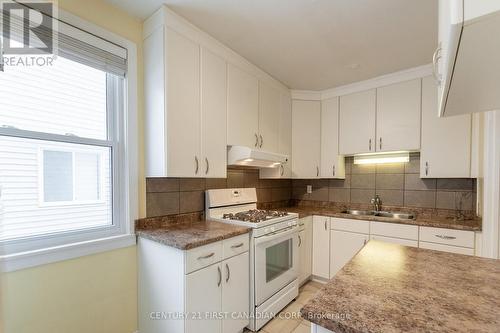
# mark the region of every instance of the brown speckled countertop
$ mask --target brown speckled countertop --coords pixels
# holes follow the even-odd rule
[[[162,228],[136,230],[137,236],[142,237],[169,246],[184,250],[187,250],[225,239],[250,232],[250,228],[232,225],[230,224],[207,220],[203,220],[195,222],[179,223],[161,227]]]
[[[500,332],[500,261],[496,260],[422,249],[375,241],[372,240],[331,280],[301,309],[302,316],[310,321],[337,333],[372,332]]]
[[[341,213],[342,209],[329,208],[311,207],[297,206],[295,207],[288,207],[280,209],[290,212],[298,213],[300,218],[312,215],[316,215],[351,219],[356,220],[374,221],[406,224],[431,227],[475,231],[480,231],[482,227],[482,222],[480,218],[475,219],[455,220],[453,218],[442,216],[433,216],[416,214],[416,219],[408,220],[403,220],[385,217],[345,214]]]

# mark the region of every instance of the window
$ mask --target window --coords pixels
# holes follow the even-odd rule
[[[123,176],[125,172],[125,95],[127,60],[127,51],[119,46],[59,21],[59,44],[58,55],[50,66],[4,66],[4,71],[0,73],[0,256],[118,235],[125,233],[123,214],[126,199],[123,194],[126,187]]]

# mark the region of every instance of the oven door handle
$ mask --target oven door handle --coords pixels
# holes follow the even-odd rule
[[[267,242],[287,236],[296,233],[298,233],[298,229],[297,226],[290,226],[290,227],[259,237],[255,239],[255,244],[261,244]]]

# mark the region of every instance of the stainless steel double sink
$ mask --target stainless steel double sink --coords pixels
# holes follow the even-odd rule
[[[390,218],[398,219],[403,220],[411,220],[415,218],[414,214],[410,213],[400,212],[378,211],[360,210],[359,210],[346,210],[341,213],[346,214],[361,216],[374,216]]]

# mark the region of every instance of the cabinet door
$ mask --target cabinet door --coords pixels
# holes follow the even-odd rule
[[[339,127],[339,97],[334,98],[322,101],[321,105],[321,161],[320,174],[322,178],[345,178],[345,172],[344,157],[339,155],[338,148],[338,141],[339,135],[338,131]]]
[[[228,109],[227,120],[227,141],[228,145],[239,145],[256,148],[258,143],[258,128],[259,86],[258,79],[253,76],[228,63],[228,86],[227,105]]]
[[[329,218],[321,216],[313,216],[313,226],[312,249],[312,275],[326,279],[329,279],[330,263],[328,253],[330,253],[330,241]]]
[[[213,178],[225,178],[227,168],[226,121],[226,98],[227,94],[226,79],[226,64],[223,59],[215,55],[203,47],[201,53],[201,108],[202,130],[202,142],[201,140],[203,158],[201,171],[202,177]]]
[[[306,261],[307,263],[306,255],[307,257],[305,240],[306,238],[306,232],[307,231],[304,230],[300,231],[298,236],[299,240],[298,242],[299,252],[299,284],[303,283],[307,277],[306,272]]]
[[[437,92],[437,87],[433,77],[427,77],[423,79],[422,92],[422,142],[420,162],[420,174],[421,178],[465,178],[470,177],[471,149],[471,128],[472,120],[471,115],[464,115],[442,118],[438,117]]]
[[[180,177],[188,177],[199,176],[201,172],[200,150],[201,134],[200,105],[200,52],[198,44],[167,28],[166,35],[167,81],[167,105],[166,109],[167,117],[166,123],[167,131],[166,135],[167,147],[167,176]]]
[[[376,151],[417,150],[420,148],[421,90],[421,78],[409,81],[395,84],[377,89],[376,136],[377,134]]]
[[[259,145],[259,149],[272,152],[278,152],[279,140],[280,109],[281,107],[281,96],[280,91],[262,82],[259,82],[259,137],[260,141]]]
[[[186,275],[186,292],[185,307],[186,313],[194,316],[186,321],[186,333],[208,332],[213,333],[220,333],[221,329],[221,320],[217,320],[205,317],[205,313],[209,313],[220,312],[222,308],[222,296],[221,292],[222,286],[222,275],[221,264],[217,263],[207,267]]]
[[[321,139],[320,135],[321,109],[320,101],[311,101],[293,100],[292,105],[292,170],[294,178],[315,178],[319,177],[320,159],[320,151]]]
[[[366,243],[369,239],[369,235],[348,232],[333,230],[332,229],[330,237],[330,273],[329,277],[332,278],[338,271],[342,269],[345,264],[349,262]]]
[[[342,155],[350,155],[358,153],[364,153],[375,152],[375,123],[376,93],[374,89],[358,93],[342,96],[340,98],[340,115],[339,138],[339,153]]]
[[[243,314],[250,312],[250,301],[249,297],[250,293],[249,268],[249,253],[245,252],[222,262],[223,277],[222,300],[222,312],[230,314],[232,313]],[[229,318],[222,320],[222,333],[232,333],[239,332],[249,324],[249,319],[241,316],[243,318],[236,318],[232,319],[230,315]]]

